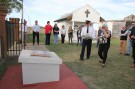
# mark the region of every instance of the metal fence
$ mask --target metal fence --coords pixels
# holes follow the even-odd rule
[[[6,27],[7,41],[7,55],[10,56],[19,56],[20,52],[22,49],[22,41],[21,43],[22,35],[22,29],[20,24],[19,24],[17,20],[12,21],[14,22],[6,21]],[[21,30],[18,29],[20,29],[21,27]]]

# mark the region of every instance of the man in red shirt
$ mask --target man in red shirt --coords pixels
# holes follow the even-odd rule
[[[47,25],[45,27],[45,35],[46,37],[45,44],[48,45],[50,44],[50,38],[52,30],[52,26],[50,25],[50,21],[47,21]]]

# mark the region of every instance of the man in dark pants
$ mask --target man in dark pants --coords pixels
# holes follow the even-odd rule
[[[133,26],[131,30],[130,39],[131,37],[132,42],[132,46],[133,50],[132,48],[133,52],[132,50],[133,54],[132,52],[133,56],[133,61],[134,59],[133,66],[131,66],[135,68],[135,22],[132,23]]]
[[[35,43],[35,36],[37,36],[37,43],[39,46],[39,36],[40,26],[38,25],[38,21],[36,19],[35,24],[32,29],[33,29],[33,47]]]
[[[86,26],[82,28],[82,30],[81,35],[83,40],[82,44],[82,48],[80,56],[80,59],[78,59],[83,61],[84,59],[85,48],[87,45],[87,55],[86,56],[88,60],[90,58],[91,50],[92,42],[92,38],[95,38],[95,31],[93,27],[91,26],[91,22],[87,20],[86,22]]]

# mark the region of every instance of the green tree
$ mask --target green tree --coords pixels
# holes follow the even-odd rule
[[[0,5],[4,5],[7,9],[8,13],[10,13],[14,10],[18,12],[22,9],[23,5],[22,4],[23,0],[0,0]]]

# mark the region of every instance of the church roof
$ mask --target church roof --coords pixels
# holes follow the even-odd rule
[[[82,7],[70,13],[65,14],[58,19],[53,22],[58,22],[66,20],[71,20],[74,12],[75,12],[81,9]],[[98,14],[100,14],[88,4],[86,5],[85,6],[89,6],[91,8]],[[100,22],[106,21],[105,20],[105,18],[104,20],[101,16],[100,18]],[[84,7],[84,6],[83,6],[83,7]]]
[[[70,16],[72,19],[72,13],[69,13],[65,14],[58,19],[53,22],[56,22],[66,20],[70,19]]]
[[[124,20],[129,21],[135,21],[135,15],[133,14],[130,15],[124,18]]]
[[[107,22],[124,22],[124,20],[106,20],[108,21],[104,21]]]

